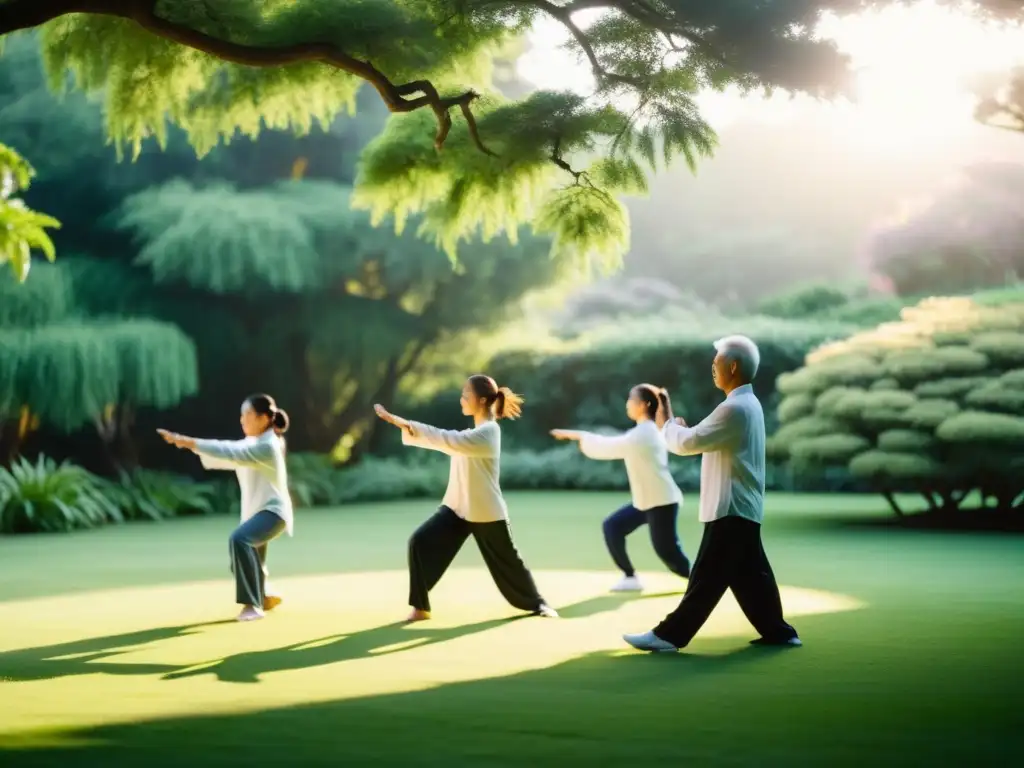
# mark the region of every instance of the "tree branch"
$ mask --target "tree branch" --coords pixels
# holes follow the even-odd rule
[[[589,62],[595,78],[600,82],[615,82],[631,86],[641,90],[645,89],[646,85],[642,80],[608,71],[600,63],[594,49],[585,33],[575,23],[571,17],[574,10],[568,10],[572,6],[560,7],[547,0],[525,0],[526,4],[532,5],[561,23],[573,37],[583,51]]]
[[[482,142],[469,106],[480,96],[471,90],[455,96],[442,98],[433,84],[425,79],[397,85],[371,63],[349,55],[329,43],[319,42],[301,43],[274,48],[247,45],[224,40],[169,20],[157,15],[155,0],[8,0],[0,3],[0,36],[19,30],[33,28],[70,13],[83,13],[116,17],[132,21],[157,36],[208,54],[224,61],[248,67],[263,68],[306,62],[320,62],[360,78],[372,85],[392,113],[408,113],[428,106],[434,113],[438,123],[434,146],[440,151],[451,129],[451,109],[458,106],[469,123],[470,135],[477,148],[490,155],[494,155]],[[417,93],[423,94],[415,98],[407,98]]]

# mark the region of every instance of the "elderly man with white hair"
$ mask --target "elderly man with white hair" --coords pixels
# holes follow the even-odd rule
[[[670,402],[658,412],[657,423],[661,426],[670,451],[679,455],[702,455],[700,502],[700,520],[704,525],[703,536],[685,594],[679,606],[651,631],[623,636],[625,641],[639,650],[673,652],[685,647],[706,621],[727,589],[731,589],[744,614],[761,636],[752,643],[758,645],[797,646],[802,644],[795,629],[784,620],[779,590],[761,541],[765,487],[765,423],[762,407],[751,386],[761,359],[755,342],[742,336],[730,336],[714,343],[717,353],[711,366],[714,384],[726,394],[726,398],[709,416],[693,428],[673,416]]]

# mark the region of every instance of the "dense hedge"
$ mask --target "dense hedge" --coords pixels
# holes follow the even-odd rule
[[[523,349],[499,353],[489,364],[486,371],[499,382],[523,394],[527,401],[521,421],[504,425],[503,436],[507,448],[546,450],[552,446],[549,430],[559,427],[628,427],[623,405],[631,387],[644,381],[669,388],[677,414],[696,420],[703,418],[721,399],[721,392],[714,388],[710,373],[714,340],[731,333],[745,333],[760,345],[762,361],[755,388],[773,419],[776,377],[801,366],[808,351],[824,341],[848,336],[852,328],[847,324],[793,321],[761,317],[734,319],[687,314],[668,315],[663,321],[624,322],[613,332],[585,336],[556,350],[539,352]],[[458,405],[459,390],[453,389],[425,403],[405,405],[401,415],[448,428],[460,428],[466,424]],[[388,455],[400,450],[398,436],[389,435],[386,447]]]
[[[904,311],[903,319],[822,347],[809,354],[806,367],[782,376],[777,384],[784,397],[777,409],[782,425],[769,441],[769,455],[776,460],[788,460],[796,473],[812,472],[821,467],[843,468],[885,494],[904,491],[921,492],[932,507],[956,507],[969,492],[977,490],[1003,508],[1024,507],[1024,301],[1013,302],[1009,294],[982,303],[968,298],[930,299]]]
[[[293,457],[290,466],[290,484],[293,500],[301,506],[327,506],[366,501],[418,498],[439,502],[445,490],[448,477],[449,459],[440,453],[407,449],[407,453],[399,457],[378,458],[370,457],[356,465],[341,469],[333,468],[324,457],[307,455]],[[531,490],[619,491],[628,495],[628,482],[622,461],[595,461],[582,456],[577,446],[560,444],[542,451],[516,450],[503,452],[501,463],[501,485],[505,491]],[[795,475],[785,464],[775,463],[768,466],[767,485],[770,491],[836,491],[857,489],[845,472],[820,472],[805,476]],[[670,466],[675,480],[685,492],[695,494],[699,490],[700,458],[673,457]]]

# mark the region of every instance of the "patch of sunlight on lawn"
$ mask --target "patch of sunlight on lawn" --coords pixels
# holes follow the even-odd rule
[[[233,587],[228,580],[142,588],[129,588],[0,604],[0,737],[0,746],[63,743],[61,731],[103,724],[196,714],[254,711],[290,705],[419,690],[444,684],[504,676],[550,667],[593,652],[623,649],[622,633],[649,629],[678,603],[684,583],[670,574],[644,574],[649,591],[642,596],[610,595],[605,591],[617,575],[609,572],[540,571],[535,574],[543,594],[564,616],[557,620],[522,616],[503,601],[484,569],[454,569],[432,593],[434,620],[409,626],[394,623],[406,613],[407,576],[404,571],[355,573],[283,579],[275,583],[287,602],[260,622],[234,623]],[[854,598],[821,591],[782,587],[788,617],[854,610],[865,606]],[[727,595],[693,645],[705,638],[734,636],[743,644],[753,633],[731,595]]]

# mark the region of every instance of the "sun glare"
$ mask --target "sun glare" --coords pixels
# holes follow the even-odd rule
[[[836,120],[838,135],[882,152],[931,146],[955,140],[957,136],[977,128],[972,118],[974,99],[969,90],[972,76],[1007,70],[1024,62],[1024,30],[1019,26],[996,25],[975,19],[966,12],[923,2],[908,6],[897,6],[847,17],[826,16],[817,31],[850,56],[855,73],[856,101],[819,105],[809,98],[778,95],[771,99],[728,92],[702,94],[698,100],[706,117],[717,129],[739,120],[789,120],[813,110],[824,110]],[[518,62],[521,75],[541,88],[589,93],[595,85],[587,65],[563,47],[568,38],[559,24],[544,19],[531,33],[531,50]],[[577,14],[577,23],[586,24],[586,16]]]

